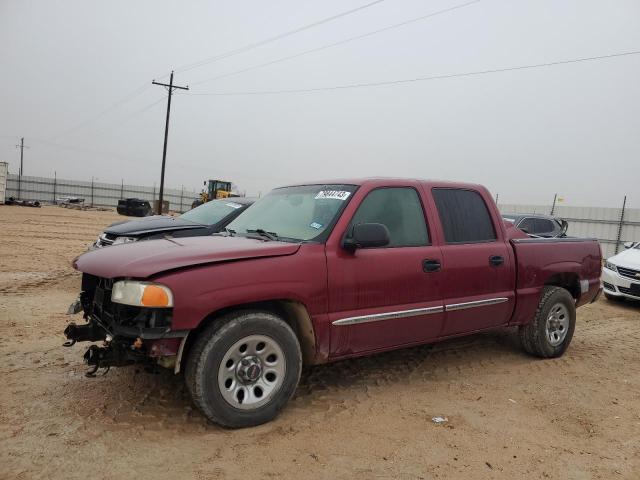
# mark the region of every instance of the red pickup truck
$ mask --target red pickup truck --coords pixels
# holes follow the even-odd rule
[[[507,326],[517,326],[524,350],[537,357],[557,357],[565,352],[575,331],[576,307],[595,301],[600,291],[601,251],[596,240],[572,238],[529,238],[502,218],[488,191],[480,185],[401,179],[363,179],[308,183],[275,189],[234,220],[224,232],[207,237],[158,239],[88,252],[74,260],[73,266],[83,273],[81,293],[70,313],[84,312],[85,324],[70,324],[65,331],[68,346],[78,341],[105,342],[88,348],[84,358],[93,369],[147,362],[182,371],[194,402],[209,419],[229,428],[258,425],[275,417],[295,392],[303,365],[311,365],[446,339]]]

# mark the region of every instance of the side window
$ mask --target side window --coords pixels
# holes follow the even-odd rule
[[[483,199],[477,192],[469,190],[445,188],[434,188],[432,191],[442,224],[446,243],[469,243],[493,241],[497,238],[489,212]]]
[[[555,233],[554,223],[550,220],[541,218],[535,218],[535,230],[536,234],[541,235],[550,235]]]
[[[385,225],[389,231],[390,237],[389,247],[418,246],[429,245],[429,239],[423,209],[418,194],[415,189],[406,187],[398,188],[381,188],[371,191],[362,202],[351,221],[348,232],[354,225],[362,223],[379,223]]]

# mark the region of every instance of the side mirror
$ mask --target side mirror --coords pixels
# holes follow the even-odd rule
[[[390,240],[389,231],[385,225],[378,223],[364,223],[354,225],[350,236],[347,237],[343,242],[343,248],[352,252],[359,248],[368,248],[383,247],[389,244]]]
[[[635,243],[633,242],[626,242],[622,245],[626,248],[624,249],[629,249],[633,248],[633,247]]]

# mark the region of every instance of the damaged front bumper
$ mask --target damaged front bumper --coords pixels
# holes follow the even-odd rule
[[[66,339],[64,346],[70,347],[79,342],[103,342],[103,346],[91,345],[84,355],[85,361],[91,368],[87,375],[93,376],[98,369],[136,364],[157,365],[179,371],[179,360],[188,332],[187,330],[171,330],[172,309],[156,309],[121,305],[111,302],[111,294],[112,280],[99,278],[84,274],[81,295],[69,308],[67,313],[71,315],[83,312],[83,317],[86,323],[78,324],[74,322],[69,323],[64,332]]]

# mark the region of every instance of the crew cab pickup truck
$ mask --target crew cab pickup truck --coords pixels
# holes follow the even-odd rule
[[[72,323],[66,328],[67,346],[79,341],[104,342],[90,346],[84,357],[93,370],[145,361],[184,372],[185,382],[195,404],[210,420],[227,427],[246,427],[269,421],[281,411],[296,389],[302,366],[372,354],[508,326],[518,326],[523,349],[537,357],[560,357],[570,344],[576,323],[576,307],[592,302],[600,294],[601,250],[596,240],[571,238],[529,238],[509,222],[504,222],[488,190],[479,185],[403,179],[360,179],[310,183],[277,188],[241,214],[221,233],[205,237],[161,239],[114,246],[85,253],[72,262],[83,273],[80,297],[70,312],[83,311],[86,323]]]

